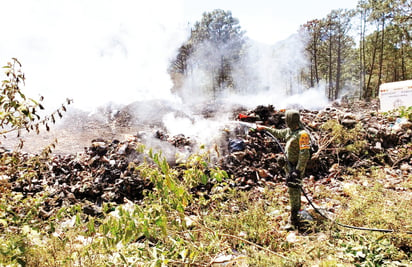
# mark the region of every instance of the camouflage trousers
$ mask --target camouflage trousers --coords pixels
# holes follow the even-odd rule
[[[289,201],[291,212],[290,220],[292,224],[298,224],[299,219],[298,216],[301,206],[301,190],[300,188],[296,188],[288,187]],[[287,164],[287,159],[285,158],[280,158],[278,161],[279,165],[283,163],[283,165],[286,175],[288,175],[291,170],[289,164]],[[301,179],[299,182],[301,186]]]
[[[295,222],[298,223],[298,213],[301,207],[301,190],[300,188],[296,188],[288,187],[289,198],[289,202],[291,210],[291,216],[290,218],[293,225]]]

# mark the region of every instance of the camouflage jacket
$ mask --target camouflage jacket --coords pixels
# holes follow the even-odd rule
[[[289,128],[283,129],[276,129],[267,127],[267,131],[271,133],[277,138],[284,140],[286,143],[285,150],[287,158],[291,164],[291,166],[297,169],[301,172],[301,177],[303,177],[307,163],[310,157],[310,140],[309,135],[306,130],[300,128],[293,131]],[[290,167],[287,167],[288,172]]]

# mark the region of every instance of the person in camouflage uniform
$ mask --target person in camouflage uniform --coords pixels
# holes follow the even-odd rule
[[[288,187],[289,199],[291,210],[289,225],[284,228],[289,229],[295,229],[299,227],[299,213],[301,206],[301,183],[304,176],[306,166],[310,156],[310,140],[308,132],[303,127],[300,121],[300,115],[298,111],[294,110],[288,110],[285,114],[285,119],[287,128],[283,129],[276,129],[269,127],[261,126],[256,129],[260,131],[265,129],[277,138],[282,139],[286,141],[285,151],[287,160],[290,163],[285,165],[285,169],[287,174],[286,183]]]

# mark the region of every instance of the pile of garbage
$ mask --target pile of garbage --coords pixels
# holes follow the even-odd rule
[[[351,105],[335,104],[320,111],[300,110],[301,120],[311,137],[313,152],[306,169],[306,176],[316,180],[344,175],[352,170],[367,169],[373,166],[389,166],[393,168],[402,169],[405,176],[412,171],[412,122],[407,119],[377,112],[377,103],[359,102]],[[236,130],[237,134],[228,141],[229,153],[219,162],[219,166],[235,178],[237,185],[243,188],[249,188],[262,184],[270,184],[284,181],[285,177],[284,167],[286,163],[283,154],[284,142],[262,132],[253,131],[254,125],[263,125],[281,129],[286,127],[284,116],[286,110],[278,110],[270,106],[259,106],[252,110],[239,110],[233,116],[239,123]],[[339,133],[343,136],[350,132],[356,136],[356,140],[335,136],[332,127],[324,127],[330,121],[332,126],[339,129]]]
[[[92,215],[100,215],[102,203],[113,203],[120,204],[126,201],[140,201],[144,196],[144,191],[153,189],[152,181],[140,177],[130,165],[138,165],[144,161],[143,155],[136,149],[142,144],[151,147],[157,144],[164,154],[164,147],[170,148],[169,164],[177,164],[173,157],[178,152],[191,153],[198,144],[190,138],[180,135],[170,137],[165,131],[157,130],[148,138],[147,134],[141,133],[130,135],[123,141],[98,138],[91,141],[90,146],[86,147],[83,153],[63,155],[52,155],[50,160],[45,161],[35,178],[27,179],[18,179],[21,175],[17,172],[9,177],[1,177],[10,184],[10,189],[26,196],[44,192],[47,197],[42,207],[42,216],[47,219],[60,207],[81,203],[85,213]],[[320,180],[333,177],[337,179],[352,169],[369,168],[373,166],[391,167],[391,174],[406,176],[412,174],[412,122],[401,117],[384,115],[377,112],[376,103],[363,103],[346,107],[342,104],[331,106],[319,111],[300,110],[302,122],[310,133],[315,150],[307,167],[306,176],[312,180]],[[260,185],[271,185],[283,182],[285,178],[283,149],[284,143],[271,137],[262,132],[253,131],[253,127],[260,124],[280,129],[285,127],[284,110],[278,110],[270,106],[259,106],[252,110],[240,109],[233,113],[233,122],[223,133],[217,148],[220,152],[216,164],[233,178],[232,185],[246,190]],[[335,127],[340,126],[342,134],[355,130],[360,144],[360,150],[351,145],[356,140],[345,140],[338,143],[332,133],[333,129],[323,127],[329,121],[335,121]],[[29,153],[21,156],[29,158]]]
[[[148,139],[145,133],[140,133],[135,135],[129,135],[124,141],[99,139],[92,140],[90,146],[82,153],[62,155],[52,155],[50,159],[46,160],[36,168],[43,171],[38,170],[38,177],[27,179],[20,179],[22,173],[16,172],[12,177],[6,177],[12,191],[20,192],[25,196],[34,195],[40,193],[47,196],[41,208],[41,215],[46,219],[56,212],[60,207],[81,204],[84,213],[94,216],[99,215],[102,211],[102,203],[122,204],[128,201],[136,202],[144,198],[144,190],[151,190],[154,186],[148,178],[141,178],[131,165],[137,166],[145,160],[143,153],[138,152],[144,141]],[[165,143],[177,150],[193,146],[191,138],[185,138],[181,135],[171,137],[157,130],[152,136],[160,142]],[[26,153],[21,155],[23,162],[29,162],[34,155]],[[4,150],[3,153],[11,153]],[[162,147],[167,147],[164,143]]]

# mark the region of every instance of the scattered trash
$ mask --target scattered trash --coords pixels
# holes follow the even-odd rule
[[[313,111],[307,110],[300,110],[301,120],[318,144],[318,150],[308,163],[305,174],[308,178],[313,176],[315,180],[321,180],[325,178],[338,178],[345,174],[349,169],[356,169],[362,167],[393,165],[410,164],[411,151],[412,131],[409,127],[412,123],[404,118],[394,118],[377,112],[378,106],[376,102],[359,102],[349,104],[335,104],[322,110]],[[285,173],[283,169],[285,162],[277,143],[261,132],[253,131],[248,131],[244,134],[240,131],[236,131],[237,140],[244,139],[244,149],[240,152],[234,152],[223,156],[218,165],[235,178],[238,185],[245,189],[249,189],[256,185],[276,183],[284,181]],[[254,110],[239,110],[232,116],[241,122],[238,127],[246,127],[242,122],[258,123],[280,129],[286,127],[284,119],[284,110],[277,110],[272,106],[259,106]],[[361,129],[358,133],[360,142],[356,148],[355,140],[350,139],[343,143],[333,143],[329,132],[320,126],[331,120],[344,127],[343,134],[356,126]],[[399,149],[403,151],[404,157],[400,158]]]
[[[230,153],[238,151],[243,151],[245,147],[244,141],[240,139],[236,139],[234,140],[229,140],[229,151]]]
[[[412,175],[412,124],[408,119],[390,117],[376,112],[377,108],[376,103],[355,102],[350,106],[336,105],[317,111],[301,110],[301,119],[313,136],[319,143],[317,157],[310,160],[306,170],[304,183],[311,185],[317,182],[334,188],[343,195],[351,195],[356,193],[356,186],[350,183],[342,183],[342,176],[349,170],[363,167],[368,168],[374,166],[385,168],[388,178],[384,188],[401,190],[399,185],[403,178]],[[21,192],[23,196],[33,195],[42,192],[48,195],[41,208],[43,217],[47,218],[62,206],[81,203],[84,212],[91,215],[100,215],[102,203],[122,204],[126,201],[136,202],[142,199],[144,190],[151,190],[153,186],[150,180],[140,177],[129,168],[129,164],[140,164],[144,157],[137,152],[138,145],[146,140],[148,133],[139,132],[135,135],[127,135],[123,141],[117,139],[111,140],[95,137],[82,153],[62,155],[52,155],[51,160],[46,162],[46,169],[41,176],[30,180],[19,179],[19,172],[12,176],[0,175],[0,183],[17,192]],[[285,177],[284,167],[286,162],[278,143],[261,132],[244,130],[247,125],[246,121],[275,127],[279,129],[285,127],[284,110],[277,110],[272,106],[259,106],[254,110],[238,110],[233,115],[234,124],[225,131],[215,148],[219,155],[215,164],[235,179],[229,185],[244,190],[267,186],[277,186],[284,183]],[[328,131],[320,127],[329,120],[333,120],[345,127],[360,127],[359,134],[363,143],[361,152],[354,149],[353,139],[345,143],[333,143]],[[190,154],[197,143],[184,135],[170,136],[162,130],[157,130],[152,136],[160,143],[166,143],[175,149],[172,153]],[[202,193],[212,194],[213,183],[191,189],[194,194]],[[31,155],[23,152],[20,157],[28,159]],[[3,149],[0,153],[4,156],[12,151]],[[127,123],[127,116],[123,115],[121,123]],[[175,163],[185,161],[175,157]],[[236,120],[246,123],[236,125]]]

